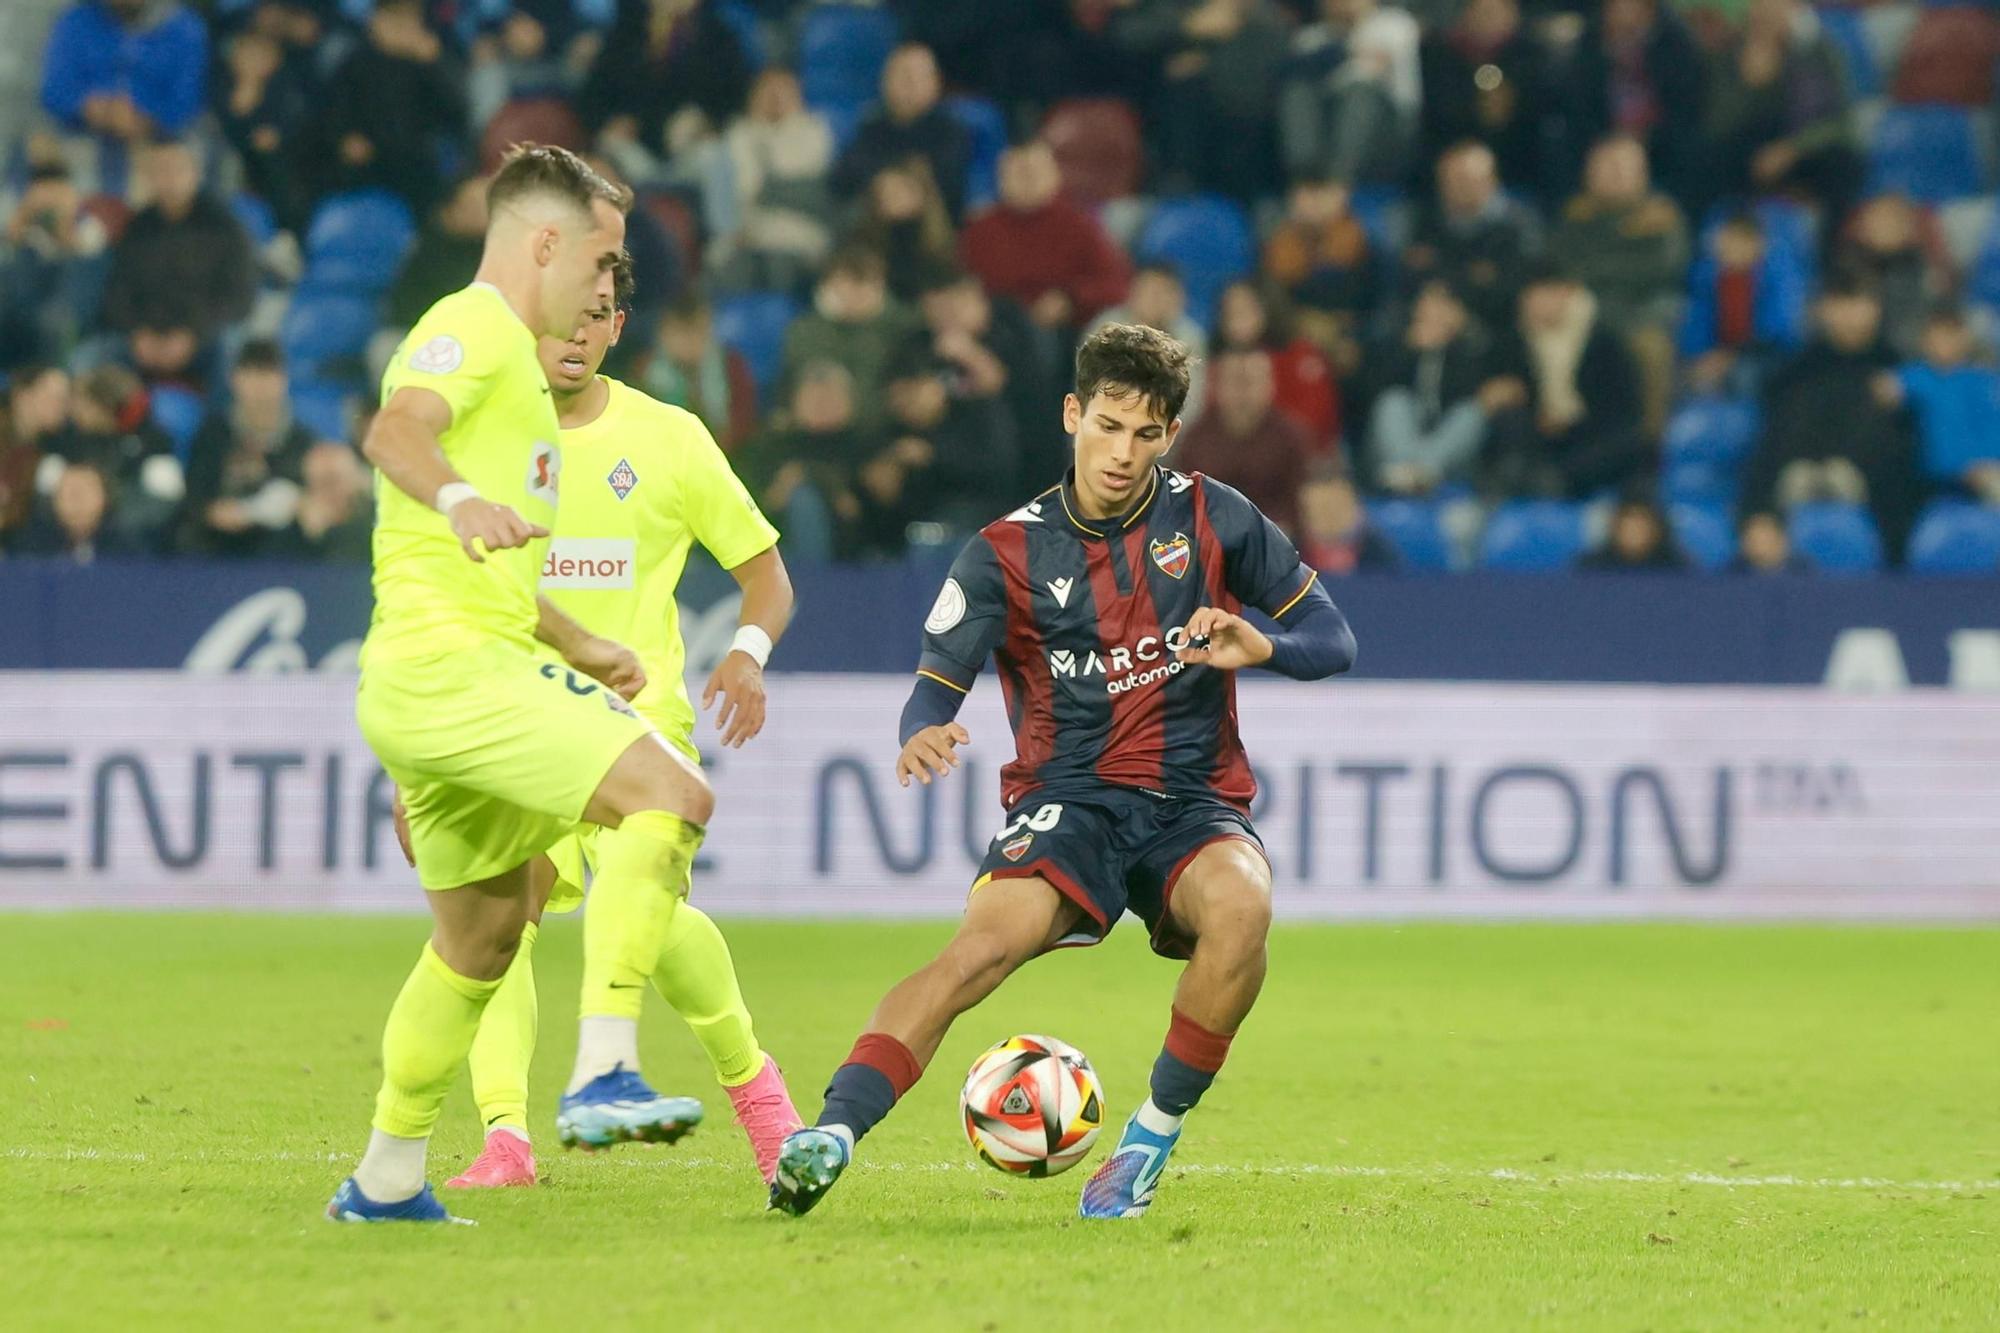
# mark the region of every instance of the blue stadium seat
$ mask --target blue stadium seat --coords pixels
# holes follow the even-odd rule
[[[1195,195],[1161,201],[1140,231],[1135,249],[1141,262],[1168,261],[1179,269],[1187,292],[1188,314],[1198,323],[1207,328],[1216,301],[1225,285],[1253,270],[1255,259],[1255,238],[1250,222],[1241,207],[1231,200],[1215,195]]]
[[[781,372],[786,331],[800,312],[799,304],[788,296],[777,293],[751,293],[719,299],[715,310],[715,332],[720,341],[742,353],[748,363],[757,383],[761,400],[768,402],[770,393]]]
[[[254,248],[260,250],[273,239],[278,229],[272,210],[261,198],[246,191],[239,191],[229,199],[231,211],[250,239]]]
[[[1852,95],[1858,99],[1875,98],[1883,93],[1882,76],[1861,15],[1858,11],[1822,3],[1816,7],[1822,29],[1840,50],[1846,61]]]
[[[1674,537],[1682,552],[1695,567],[1705,572],[1714,572],[1727,566],[1735,555],[1736,541],[1727,512],[1716,506],[1691,503],[1680,503],[1669,506],[1669,519]]]
[[[1480,563],[1485,568],[1515,572],[1548,572],[1570,568],[1582,552],[1584,539],[1582,507],[1562,501],[1513,501],[1501,505],[1490,516],[1482,538]]]
[[[1402,191],[1394,186],[1372,185],[1356,185],[1351,192],[1349,209],[1364,227],[1371,248],[1380,257],[1392,256],[1400,250],[1405,227],[1406,198]]]
[[[1985,176],[1972,113],[1962,108],[1934,104],[1889,107],[1883,114],[1871,146],[1868,187],[1871,193],[1902,193],[1927,203],[1940,203],[1983,193]]]
[[[310,378],[331,369],[336,361],[361,358],[380,323],[376,298],[337,290],[300,287],[286,313],[280,336],[287,360],[298,372]]]
[[[306,266],[303,282],[316,287],[372,294],[382,293],[393,283],[406,252],[415,240],[416,228],[408,208],[399,197],[383,190],[363,190],[329,197],[316,209],[308,229],[305,246]]]
[[[1406,569],[1416,572],[1445,571],[1452,564],[1450,543],[1444,530],[1438,503],[1427,500],[1390,499],[1370,502],[1367,507],[1368,523],[1401,554]]]
[[[1664,499],[1670,504],[1691,504],[1727,508],[1735,502],[1740,483],[1736,464],[1699,458],[1669,459],[1664,471],[1662,488]]]
[[[822,4],[806,11],[798,39],[798,63],[804,99],[816,109],[838,108],[856,113],[877,98],[881,70],[898,38],[896,20],[884,9],[856,4]]]
[[[349,413],[350,394],[346,388],[338,384],[295,379],[291,385],[290,398],[294,418],[318,439],[358,443],[350,440]]]
[[[971,146],[965,185],[965,200],[969,209],[985,206],[997,197],[998,161],[1008,145],[1008,125],[1005,111],[996,103],[983,97],[955,96],[945,100],[945,107],[967,132]]]
[[[754,10],[743,0],[719,0],[716,10],[717,15],[737,39],[751,69],[760,71],[770,62],[770,52],[762,27]]]
[[[1824,502],[1801,505],[1791,511],[1788,528],[1791,545],[1796,554],[1821,572],[1837,574],[1870,573],[1881,568],[1883,555],[1881,539],[1872,519],[1863,507],[1844,503]]]
[[[1944,500],[1926,508],[1909,541],[1907,565],[1912,573],[1939,574],[1992,574],[2000,571],[2000,511],[1969,502]]]
[[[172,441],[176,455],[183,463],[187,462],[192,441],[203,420],[205,410],[202,396],[190,389],[173,385],[161,385],[150,392],[151,419]]]
[[[1682,461],[1696,461],[1735,464],[1746,456],[1754,444],[1759,424],[1756,404],[1747,400],[1704,396],[1687,400],[1671,416],[1664,435],[1663,451],[1669,466]]]

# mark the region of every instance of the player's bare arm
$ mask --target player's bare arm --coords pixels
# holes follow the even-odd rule
[[[363,455],[394,485],[422,503],[442,509],[468,558],[482,564],[481,544],[488,551],[521,547],[531,540],[549,535],[547,529],[531,524],[512,508],[481,498],[447,460],[438,441],[451,424],[451,409],[442,396],[426,388],[399,387],[375,418],[362,445]]]
[[[900,786],[908,787],[913,778],[926,785],[946,775],[960,763],[955,750],[958,746],[970,744],[970,736],[964,726],[954,721],[924,728],[912,735],[904,745],[897,761],[896,772]]]
[[[638,656],[624,645],[591,633],[559,609],[545,596],[537,596],[539,617],[535,635],[539,641],[555,649],[573,667],[599,681],[628,700],[636,697],[645,687],[647,680]]]
[[[1214,607],[1201,607],[1190,616],[1184,630],[1189,646],[1175,653],[1178,661],[1191,665],[1205,665],[1224,670],[1237,670],[1262,665],[1273,656],[1274,646],[1268,637],[1242,617]]]
[[[763,663],[789,623],[795,603],[792,586],[778,549],[774,546],[730,570],[743,595],[736,643],[708,679],[702,698],[704,711],[722,700],[714,718],[724,747],[737,748],[760,733],[767,715]]]

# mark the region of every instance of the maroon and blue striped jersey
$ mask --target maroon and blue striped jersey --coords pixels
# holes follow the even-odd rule
[[[1306,596],[1317,579],[1285,534],[1237,491],[1207,476],[1155,467],[1143,500],[1123,517],[1091,521],[1077,511],[1068,480],[983,529],[961,552],[928,618],[918,672],[967,693],[990,655],[999,676],[1018,752],[1002,772],[1002,801],[1009,809],[1035,789],[1106,783],[1164,794],[1206,793],[1247,809],[1257,789],[1238,733],[1234,672],[1176,662],[1188,619],[1203,605],[1238,613],[1246,605],[1279,617]]]

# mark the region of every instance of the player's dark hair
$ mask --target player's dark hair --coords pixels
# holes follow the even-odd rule
[[[1168,424],[1178,417],[1189,391],[1192,359],[1186,347],[1174,338],[1149,327],[1131,324],[1107,324],[1087,337],[1076,352],[1074,391],[1080,404],[1087,405],[1100,390],[1114,397],[1139,396],[1154,419]]]
[[[553,195],[586,214],[597,199],[609,203],[621,213],[628,212],[634,200],[630,190],[605,178],[574,153],[561,147],[523,142],[511,146],[487,190],[488,213],[497,215],[504,207],[535,195]]]
[[[258,371],[284,371],[285,365],[282,351],[277,341],[267,338],[248,340],[240,350],[234,363],[234,369]]]
[[[621,249],[611,266],[614,287],[613,298],[614,309],[629,311],[636,288],[636,279],[634,262],[629,250]]]

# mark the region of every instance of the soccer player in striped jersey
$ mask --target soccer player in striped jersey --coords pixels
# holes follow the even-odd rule
[[[961,926],[941,955],[888,992],[831,1083],[817,1124],[787,1137],[770,1203],[795,1215],[814,1207],[850,1162],[856,1145],[918,1078],[952,1022],[1030,959],[1058,945],[1097,943],[1126,910],[1146,924],[1156,953],[1185,961],[1147,1099],[1128,1122],[1117,1148],[1085,1186],[1079,1212],[1088,1219],[1144,1214],[1186,1116],[1214,1079],[1264,980],[1271,872],[1248,813],[1256,785],[1236,727],[1235,672],[1257,666],[1301,680],[1344,672],[1354,661],[1354,635],[1287,537],[1238,492],[1214,479],[1161,466],[1179,430],[1190,362],[1183,346],[1151,328],[1112,324],[1093,333],[1076,353],[1075,390],[1063,403],[1075,461],[1064,481],[985,528],[959,555],[927,620],[914,692],[902,716],[898,780],[928,783],[949,773],[970,736],[954,717],[988,656],[997,666],[1017,753],[1001,774],[1007,822],[988,848]],[[1269,614],[1280,628],[1268,635],[1238,614],[1247,605]]]

